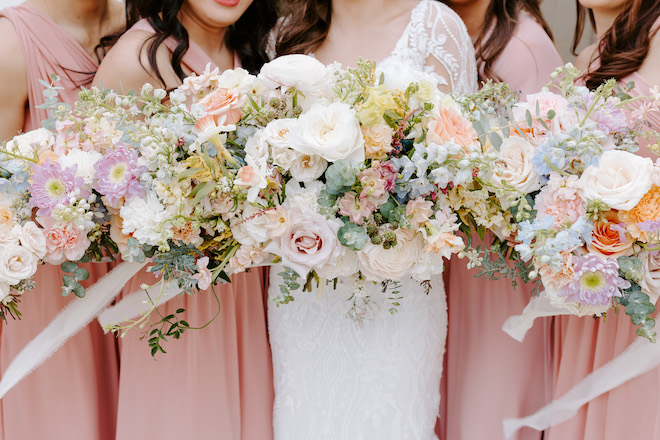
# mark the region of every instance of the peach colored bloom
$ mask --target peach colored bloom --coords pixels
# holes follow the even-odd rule
[[[123,222],[122,218],[118,215],[110,215],[110,238],[116,243],[118,247],[120,252],[125,252],[128,248],[128,240],[131,235],[127,235],[122,232]]]
[[[366,156],[367,159],[385,159],[392,150],[393,149],[392,145],[394,132],[390,126],[385,123],[381,123],[374,126],[362,126],[361,129],[365,142]]]
[[[627,233],[620,232],[616,227],[618,220],[618,216],[616,211],[611,211],[606,214],[604,219],[600,219],[594,223],[594,229],[592,233],[592,242],[589,248],[590,252],[595,252],[605,256],[615,258],[629,254],[632,250],[632,246],[635,240]]]
[[[571,282],[573,279],[574,273],[572,257],[572,253],[567,251],[563,251],[560,253],[563,258],[559,271],[554,270],[552,267],[544,264],[539,264],[539,273],[545,286],[554,290],[557,290]]]
[[[235,124],[240,120],[242,113],[242,108],[245,98],[242,94],[234,90],[223,88],[218,88],[198,102],[203,106],[208,114],[213,116],[216,121],[225,116],[225,125]]]
[[[47,254],[44,260],[49,263],[54,264],[58,264],[67,260],[72,261],[77,261],[83,256],[90,243],[85,232],[75,227],[66,226],[64,227],[56,227],[46,230],[45,234],[47,250]]]
[[[465,147],[472,144],[476,140],[477,135],[470,122],[457,112],[448,108],[444,107],[439,110],[437,119],[433,120],[429,123],[429,128],[428,137],[429,141],[439,144],[443,144],[452,141],[458,145]]]
[[[621,221],[626,224],[626,226],[632,236],[640,241],[647,242],[650,237],[649,232],[641,231],[636,224],[646,221],[656,221],[660,220],[660,187],[654,185],[641,199],[637,205],[629,211],[621,212],[619,216]]]
[[[408,202],[406,206],[406,217],[414,227],[418,227],[429,220],[433,214],[433,202],[424,200],[424,199],[420,197],[415,199]]]
[[[7,230],[10,230],[13,226],[13,213],[8,205],[0,204],[0,228]]]
[[[186,244],[192,244],[199,245],[203,242],[200,236],[200,228],[194,226],[193,222],[189,221],[174,224],[172,229],[173,233],[173,239],[177,241],[181,241]]]

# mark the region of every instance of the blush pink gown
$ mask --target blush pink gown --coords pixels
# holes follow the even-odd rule
[[[630,439],[651,440],[660,439],[660,368],[656,368],[596,398],[580,409],[576,416],[561,424],[550,428],[546,439],[553,440],[577,439],[584,440],[615,440]],[[555,344],[555,399],[562,396],[591,372],[607,363],[622,352],[638,338],[629,316],[622,311],[617,314],[609,312],[607,321],[597,320],[587,317],[562,316],[555,318],[554,340]],[[634,81],[636,87],[632,94],[649,95],[650,84],[636,72],[623,79],[623,83]],[[654,112],[649,118],[654,130],[660,130],[660,116]],[[641,145],[639,154],[655,160],[658,156],[651,153],[645,145]]]
[[[138,331],[129,332],[121,341],[120,348],[121,360],[117,430],[117,440],[189,439],[265,440],[272,439],[272,406],[273,400],[272,367],[265,320],[264,285],[264,271],[259,269],[246,274],[233,275],[231,284],[215,286],[222,307],[220,315],[205,329],[186,331],[180,340],[171,340],[164,345],[167,354],[159,353],[155,360],[151,355],[146,340],[140,340]],[[213,293],[209,290],[199,294],[181,296],[158,308],[163,315],[172,313],[179,308],[186,308],[185,318],[191,326],[203,326],[216,314],[218,307]],[[211,61],[198,45],[191,41],[189,49],[182,62],[189,71],[201,73]],[[142,283],[154,284],[154,277],[142,271],[122,290],[125,295],[138,290]],[[149,24],[143,20],[131,28],[153,32]],[[173,39],[165,42],[171,50],[177,45]]]
[[[104,335],[99,325],[94,322],[76,335],[40,367],[8,393],[1,401],[0,424],[0,440],[67,440],[71,439],[110,440],[114,438],[118,380],[117,345],[115,339]],[[75,39],[56,25],[51,19],[35,9],[25,6],[0,10],[0,16],[12,21],[20,40],[26,61],[28,77],[29,103],[26,109],[23,131],[39,128],[42,120],[49,118],[47,111],[34,107],[43,102],[42,87],[38,82],[39,78],[48,80],[51,72],[62,76],[60,100],[71,104],[77,99],[76,90],[81,83],[90,82],[98,66]],[[18,352],[46,326],[62,308],[75,298],[61,296],[62,273],[58,266],[44,265],[39,268],[35,277],[37,288],[21,297],[20,309],[23,314],[23,319],[0,324],[2,331],[0,342],[0,367],[4,372]],[[86,266],[90,271],[90,282],[99,278],[109,270],[109,264],[94,263]]]
[[[491,281],[475,277],[480,269],[467,270],[467,261],[454,258],[448,265],[445,274],[449,316],[444,385],[440,418],[436,431],[440,439],[454,440],[503,439],[502,419],[525,415],[546,403],[550,399],[551,385],[551,354],[549,342],[549,321],[540,320],[527,335],[524,343],[517,342],[501,330],[504,321],[511,315],[519,314],[529,302],[531,289],[519,279],[517,288],[513,290],[510,280]],[[563,62],[551,40],[540,25],[528,13],[522,13],[511,40],[493,65],[495,75],[516,90],[522,91],[522,96],[539,91],[550,79],[550,74]],[[530,430],[521,430],[515,439],[520,440],[539,440],[541,433]]]

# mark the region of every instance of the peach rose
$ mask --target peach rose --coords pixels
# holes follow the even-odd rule
[[[632,246],[635,241],[628,233],[618,230],[617,226],[618,216],[614,210],[606,214],[604,219],[600,219],[594,223],[594,228],[592,234],[592,241],[588,251],[598,253],[607,257],[616,258],[620,256],[627,255],[632,252]]]
[[[242,114],[242,108],[245,98],[242,94],[233,90],[224,88],[218,88],[198,102],[203,106],[208,114],[213,116],[216,121],[225,116],[224,125],[236,124],[240,119]]]
[[[117,245],[120,252],[125,252],[128,248],[128,240],[130,236],[123,233],[122,230],[123,226],[123,222],[122,218],[118,215],[110,215],[110,237]]]
[[[635,207],[628,211],[620,212],[620,220],[625,223],[632,236],[640,241],[647,242],[650,237],[648,232],[642,231],[637,227],[637,224],[646,221],[656,221],[660,220],[660,187],[656,186],[652,186],[652,188],[643,196]]]
[[[2,204],[0,206],[0,228],[9,231],[13,226],[13,213],[8,205]]]
[[[433,120],[429,123],[428,140],[437,144],[443,144],[452,141],[458,145],[465,147],[474,143],[477,137],[477,135],[470,122],[457,112],[448,108],[444,107],[439,110],[437,119]]]

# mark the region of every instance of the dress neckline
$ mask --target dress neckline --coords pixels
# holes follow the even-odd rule
[[[386,57],[376,62],[377,65],[392,57],[401,50],[400,46],[405,44],[406,39],[409,34],[413,24],[414,19],[418,9],[425,3],[429,1],[435,1],[433,0],[420,0],[416,6],[411,10],[408,17],[408,21],[405,27],[394,46]]]
[[[29,5],[21,4],[15,7],[17,9],[25,9],[34,14],[37,15],[48,22],[53,26],[59,30],[59,32],[73,44],[80,48],[87,58],[91,62],[98,67],[98,61],[92,58],[92,57],[85,49],[79,41],[69,32],[56,23],[51,17],[39,10]]]

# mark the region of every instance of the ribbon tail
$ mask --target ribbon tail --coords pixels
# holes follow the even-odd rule
[[[572,418],[582,406],[599,396],[612,390],[628,381],[653,369],[660,365],[660,343],[652,343],[640,337],[634,342],[622,353],[607,364],[594,371],[560,398],[543,407],[534,414],[523,418],[503,420],[503,427],[505,438],[510,439],[521,427],[528,427],[541,431]]]
[[[532,327],[536,318],[571,314],[568,310],[552,304],[550,297],[543,292],[538,296],[532,297],[530,301],[523,311],[521,315],[515,315],[508,318],[502,326],[502,330],[521,343],[525,339],[526,334]]]
[[[66,307],[31,341],[24,348],[15,358],[5,372],[0,383],[0,399],[12,388],[49,358],[53,354],[71,337],[83,328],[105,307],[112,301],[121,290],[127,281],[140,271],[148,263],[128,263],[124,262],[112,270],[86,291],[85,297],[73,301]]]

